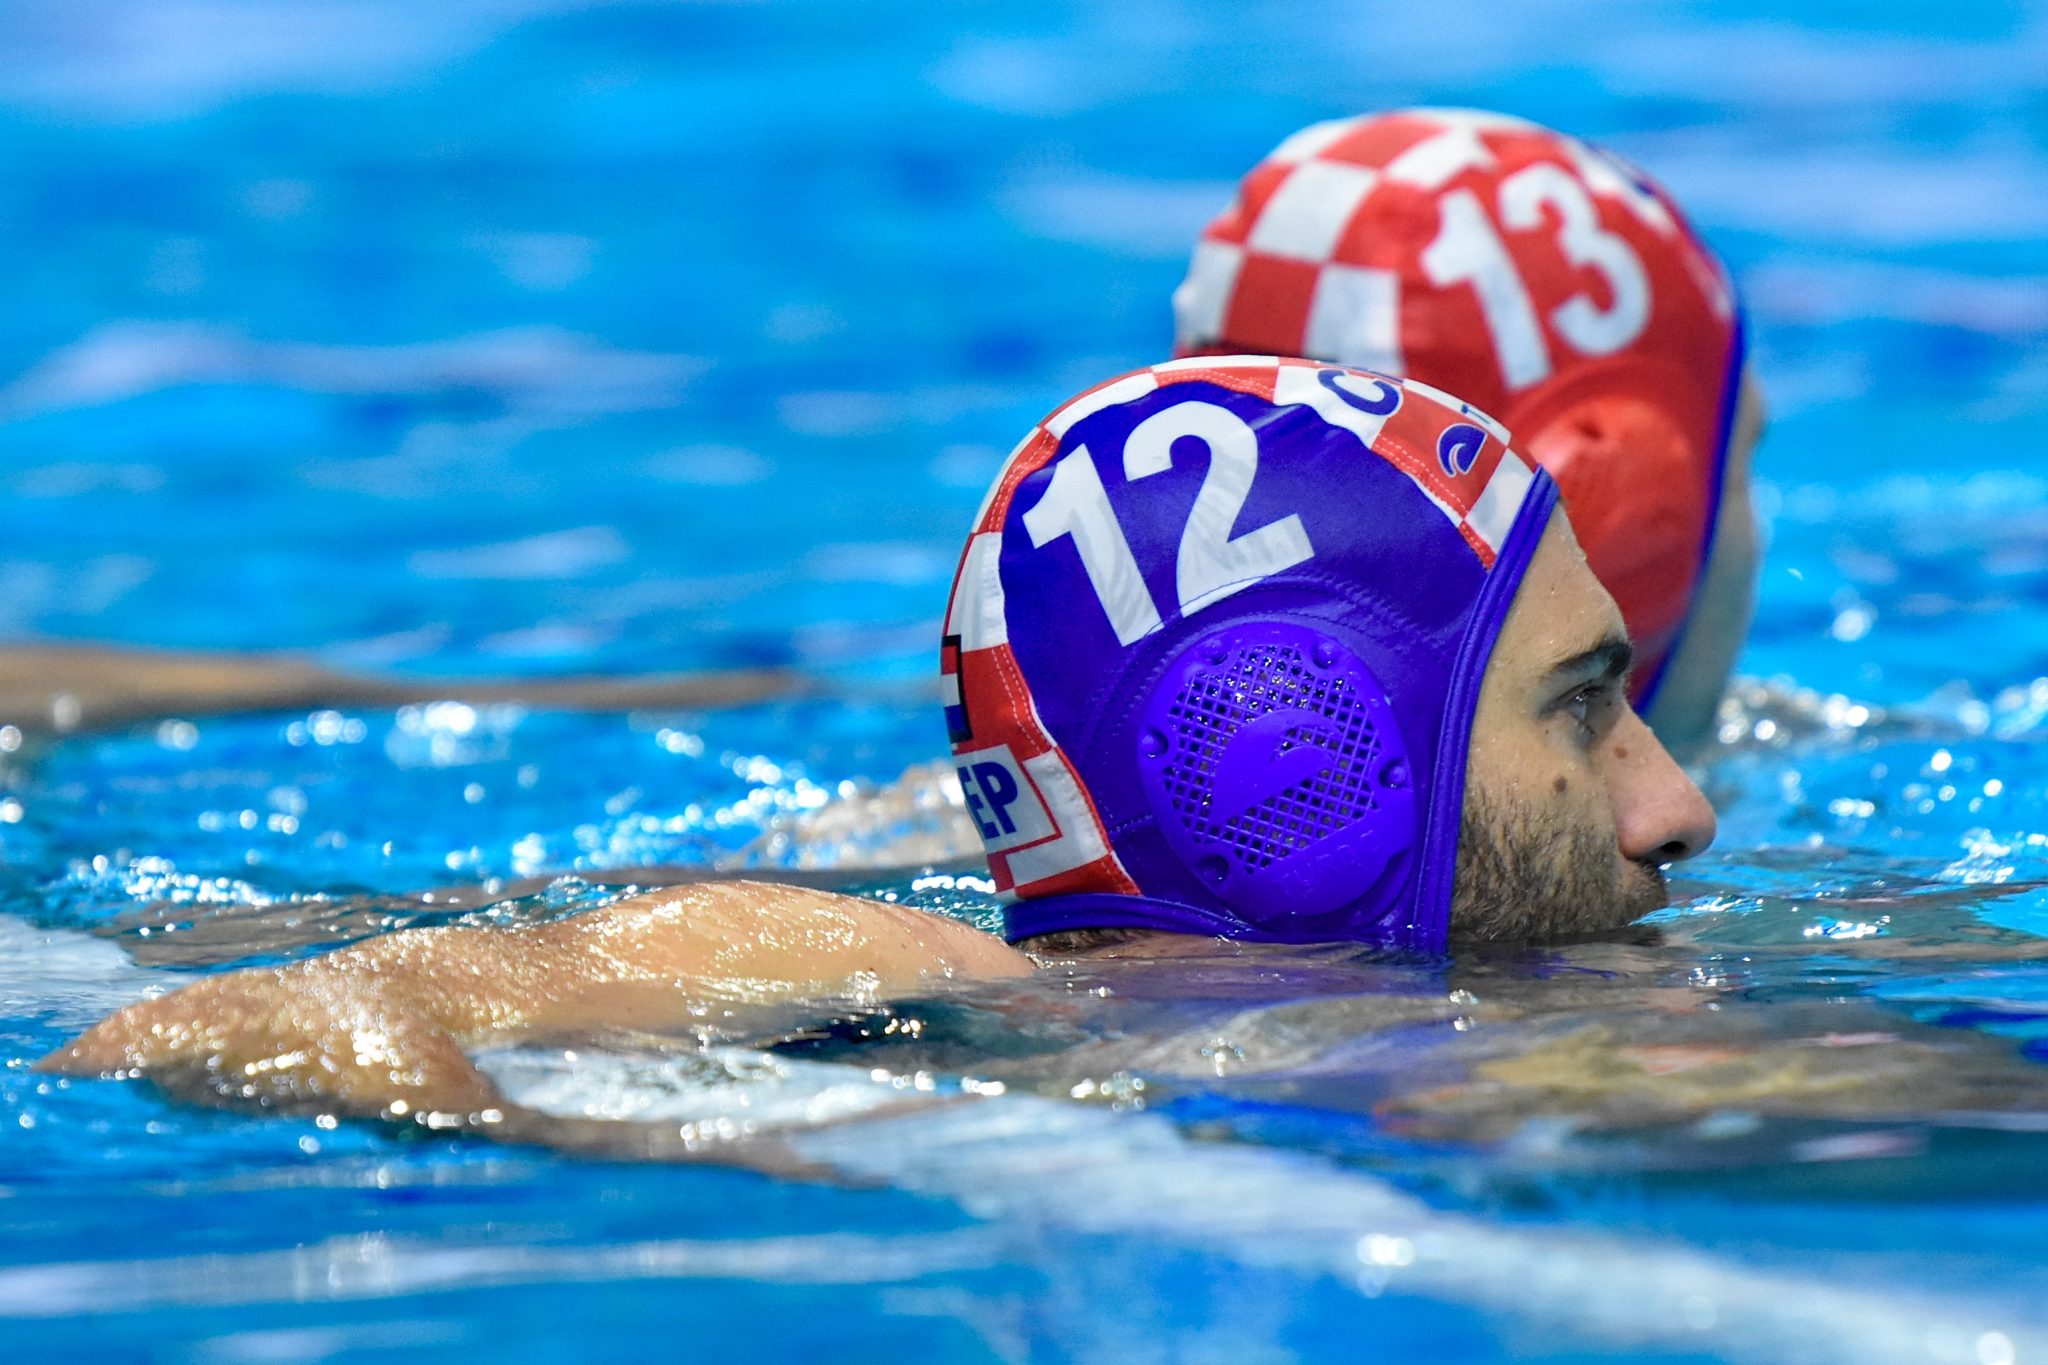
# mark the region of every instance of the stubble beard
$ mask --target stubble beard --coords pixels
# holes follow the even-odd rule
[[[1537,941],[1614,931],[1669,903],[1665,881],[1660,868],[1619,857],[1610,832],[1570,825],[1561,811],[1531,809],[1514,800],[1494,800],[1468,789],[1461,818],[1460,842],[1454,881],[1451,931],[1453,938],[1488,941]]]

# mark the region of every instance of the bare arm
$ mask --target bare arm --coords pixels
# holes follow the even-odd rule
[[[0,646],[0,722],[26,730],[71,730],[115,725],[145,717],[307,707],[390,706],[449,698],[475,702],[510,702],[574,709],[728,705],[790,694],[800,689],[795,675],[768,669],[668,676],[487,680],[378,678],[341,673],[293,656],[160,650],[91,644],[39,644]]]
[[[443,886],[419,891],[342,897],[295,897],[251,904],[230,903],[196,906],[188,900],[145,901],[93,927],[92,932],[116,940],[141,965],[186,968],[218,967],[254,957],[343,944],[535,895],[559,880],[558,876],[540,875],[467,885]],[[946,863],[930,861],[869,866],[848,861],[846,866],[823,868],[756,867],[730,871],[699,865],[656,865],[578,871],[577,880],[619,893],[702,883],[761,882],[826,891],[879,882],[902,883],[931,872],[973,875],[986,873],[986,863],[978,856]]]
[[[964,924],[902,907],[790,887],[725,882],[645,894],[562,921],[519,929],[452,928],[399,932],[291,966],[226,974],[119,1012],[38,1063],[40,1069],[78,1074],[141,1074],[192,1097],[459,1126],[511,1108],[468,1060],[463,1048],[548,1035],[684,1023],[708,1008],[824,996],[902,993],[939,979],[1014,976],[1030,971],[1024,956]]]

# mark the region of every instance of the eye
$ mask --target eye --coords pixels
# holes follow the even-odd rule
[[[1611,724],[1613,709],[1619,702],[1620,694],[1616,684],[1608,680],[1597,680],[1585,684],[1566,694],[1555,705],[1555,713],[1566,717],[1571,725],[1574,740],[1585,748],[1590,748]]]
[[[1589,736],[1593,733],[1592,717],[1599,700],[1599,686],[1594,684],[1588,684],[1569,694],[1562,703],[1560,710],[1572,719],[1577,727]]]

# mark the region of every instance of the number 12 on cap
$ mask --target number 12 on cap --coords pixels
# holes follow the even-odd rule
[[[1121,454],[1125,480],[1133,483],[1171,468],[1175,441],[1197,439],[1208,449],[1209,465],[1180,539],[1176,563],[1177,607],[1183,616],[1313,557],[1314,549],[1297,513],[1237,535],[1231,534],[1256,479],[1259,457],[1257,432],[1234,413],[1213,403],[1188,400],[1151,415],[1130,432]],[[1087,576],[1121,644],[1129,645],[1162,628],[1162,617],[1114,511],[1091,452],[1081,444],[1056,464],[1043,496],[1022,518],[1034,547],[1042,548],[1063,537],[1071,537]]]

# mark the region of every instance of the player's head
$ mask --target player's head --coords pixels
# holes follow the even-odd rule
[[[1175,301],[1177,354],[1292,353],[1419,378],[1496,414],[1556,480],[1592,568],[1618,601],[1637,649],[1635,700],[1669,737],[1703,730],[1745,630],[1754,584],[1745,449],[1729,455],[1744,369],[1740,312],[1726,274],[1663,191],[1637,169],[1590,145],[1522,120],[1468,111],[1414,110],[1319,124],[1293,135],[1243,179],[1236,201],[1205,230]]]
[[[1076,928],[1150,928],[1269,941],[1356,941],[1438,950],[1455,934],[1492,936],[1614,926],[1664,902],[1658,866],[1694,853],[1711,838],[1712,812],[1626,702],[1629,644],[1619,615],[1555,511],[1556,487],[1487,415],[1422,383],[1296,360],[1233,357],[1178,361],[1115,379],[1072,400],[1038,425],[1005,464],[966,545],[949,607],[942,658],[955,763],[1019,939]]]

